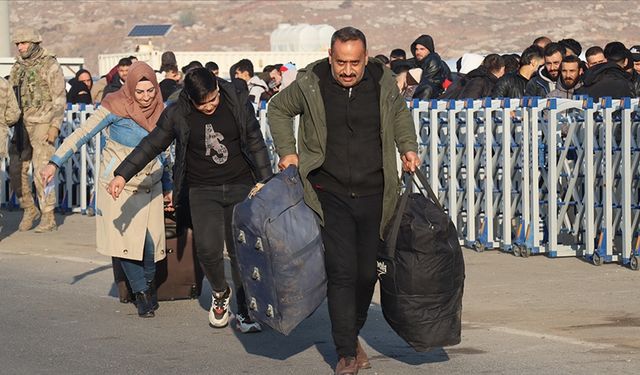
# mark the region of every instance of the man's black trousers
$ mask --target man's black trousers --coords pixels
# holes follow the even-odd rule
[[[222,292],[226,290],[227,286],[224,269],[224,252],[225,244],[230,260],[232,277],[236,290],[236,300],[239,313],[247,314],[247,308],[244,291],[237,261],[232,229],[233,210],[236,204],[244,200],[251,188],[247,185],[227,184],[228,185],[194,187],[190,187],[189,194],[191,220],[193,227],[193,235],[198,258],[203,267],[204,272],[214,292]]]
[[[330,319],[332,326],[332,333],[338,356],[343,357],[355,357],[358,333],[365,323],[377,278],[376,269],[376,258],[378,249],[381,244],[379,233],[382,211],[382,194],[371,195],[363,197],[352,197],[318,190],[318,195],[323,212],[324,224],[322,235],[325,248],[325,259],[328,282],[328,289],[327,293]]]

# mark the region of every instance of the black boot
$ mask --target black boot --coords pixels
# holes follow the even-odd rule
[[[151,318],[155,316],[154,310],[154,306],[152,302],[152,298],[149,288],[143,292],[139,292],[135,294],[136,300],[136,304],[139,316],[143,318]]]
[[[148,290],[151,296],[151,302],[153,309],[153,311],[157,310],[159,307],[158,299],[157,290],[155,283],[155,279],[151,281],[147,281]]]

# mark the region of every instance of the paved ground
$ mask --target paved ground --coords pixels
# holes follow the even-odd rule
[[[121,305],[115,297],[109,259],[95,253],[94,219],[82,215],[59,216],[60,229],[53,234],[16,233],[20,212],[2,212],[4,226],[0,235],[0,373],[5,374],[287,374],[330,374],[336,360],[330,335],[326,303],[287,337],[268,330],[259,334],[239,335],[230,328],[215,330],[208,327],[207,310],[210,300],[204,296],[199,300],[162,303],[155,319],[144,320],[137,317],[133,305]],[[362,337],[374,368],[360,372],[364,374],[569,374],[636,373],[640,365],[640,273],[612,264],[596,267],[577,259],[518,258],[498,252],[477,253],[465,249],[467,273],[463,318],[463,341],[459,346],[417,354],[392,332],[383,319],[376,294]]]

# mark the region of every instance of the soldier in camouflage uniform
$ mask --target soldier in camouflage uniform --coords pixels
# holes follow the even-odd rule
[[[54,191],[45,196],[45,187],[39,177],[34,179],[42,213],[38,209],[35,205],[28,173],[30,162],[33,161],[33,176],[39,176],[40,169],[44,167],[55,152],[54,144],[59,133],[64,114],[66,103],[65,83],[62,70],[55,57],[39,45],[42,39],[39,33],[31,28],[17,28],[14,33],[12,40],[16,45],[19,53],[10,75],[10,85],[20,87],[23,121],[33,150],[32,161],[19,154],[13,143],[10,148],[10,182],[25,212],[19,227],[20,232],[30,230],[38,218],[42,214],[42,218],[35,232],[49,232],[57,229],[54,212],[57,197]]]
[[[4,78],[0,77],[0,159],[8,157],[8,127],[13,125],[19,120],[20,114],[20,110],[12,89],[8,82]]]

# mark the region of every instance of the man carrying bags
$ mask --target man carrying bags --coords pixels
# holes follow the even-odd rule
[[[356,374],[359,368],[367,368],[371,366],[358,340],[359,331],[365,323],[376,280],[376,258],[382,234],[393,213],[398,197],[397,149],[403,162],[403,169],[412,171],[420,165],[413,121],[391,71],[376,60],[368,60],[365,35],[354,27],[346,27],[333,33],[328,58],[313,63],[300,71],[295,82],[272,98],[267,115],[275,145],[280,158],[279,168],[283,169],[292,164],[297,165],[303,181],[305,202],[320,216],[328,282],[328,302],[333,336],[339,358],[335,373],[341,375]],[[295,115],[301,115],[297,151],[292,122]]]

